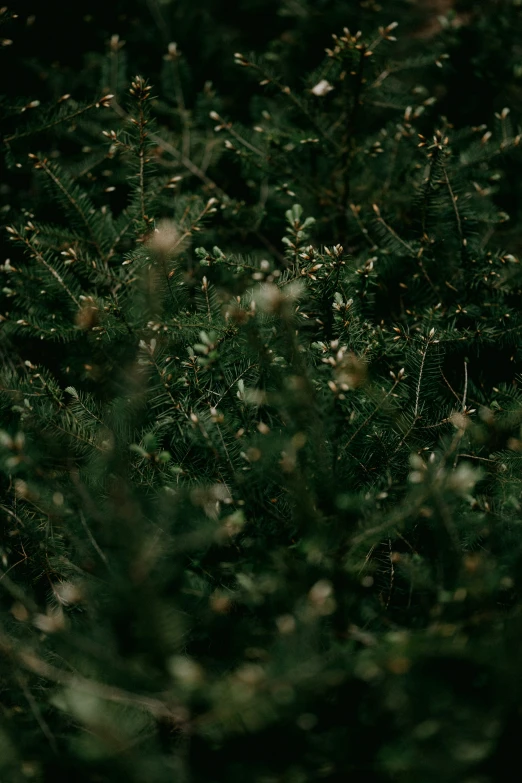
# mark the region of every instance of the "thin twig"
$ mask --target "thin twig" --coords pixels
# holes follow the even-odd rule
[[[341,450],[337,458],[339,461],[344,452],[357,435],[370,421],[373,417],[380,409],[391,395],[400,381],[396,380],[391,388],[385,395],[381,400],[376,407],[372,412],[362,423],[355,431],[350,438],[344,445]]]
[[[82,511],[80,511],[79,515],[83,527],[86,532],[93,547],[98,554],[105,565],[109,568],[109,564],[106,556],[98,544],[91,531],[87,524]]]
[[[466,408],[466,403],[468,384],[468,378],[467,363],[468,362],[464,361],[464,367],[465,381],[463,397],[462,404],[462,411],[464,412]]]
[[[80,308],[80,302],[71,291],[61,276],[46,260],[41,252],[35,249],[35,248],[27,238],[19,235],[18,236],[31,251],[34,258],[42,264],[47,270],[58,282],[66,292],[78,308]]]

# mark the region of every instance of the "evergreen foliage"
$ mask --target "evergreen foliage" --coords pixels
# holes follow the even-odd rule
[[[7,84],[0,104],[4,161],[0,400],[1,559],[0,586],[0,781],[53,780],[213,783],[329,781],[487,783],[503,779],[502,763],[519,770],[521,594],[522,312],[520,201],[519,43],[522,7],[518,1],[441,4],[439,10],[411,2],[245,1],[232,13],[229,3],[116,2],[107,17],[82,10],[73,21],[95,31],[81,54],[71,49],[53,69],[47,49],[27,54],[40,18],[2,8],[3,59],[19,70],[19,84]],[[473,88],[488,85],[478,105]]]

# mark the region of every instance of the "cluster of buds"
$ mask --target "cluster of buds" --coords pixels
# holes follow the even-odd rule
[[[373,143],[369,149],[365,150],[365,153],[371,156],[371,157],[375,157],[379,154],[384,153],[384,150],[380,141],[377,141]]]
[[[213,214],[217,212],[217,207],[215,206],[219,203],[217,198],[213,197],[211,197],[207,202],[205,206],[204,213],[205,214]]]
[[[38,158],[38,156],[32,153],[28,153],[28,157],[35,162],[33,163],[35,169],[44,169],[48,162],[47,158],[42,159]]]
[[[392,371],[390,371],[390,375],[395,382],[397,383],[404,379],[406,377],[405,370],[404,368],[401,368],[398,372],[397,374]]]
[[[180,175],[176,175],[178,176],[171,177],[168,181],[166,185],[163,187],[166,189],[176,189],[178,185],[179,182],[184,178]]]
[[[209,113],[209,117],[213,120],[220,123],[214,127],[214,131],[218,132],[224,129],[230,129],[232,126],[232,124],[227,122],[214,110]]]
[[[131,87],[129,91],[131,95],[136,96],[140,100],[145,100],[150,97],[150,93],[152,89],[152,87],[148,85],[146,81],[143,77],[138,75],[134,79],[131,84]]]
[[[10,234],[10,238],[13,242],[14,241],[22,239],[22,238],[17,230],[12,226],[6,226],[6,232]]]
[[[12,265],[10,260],[8,257],[3,264],[0,264],[0,271],[2,271],[9,274],[18,271],[17,268]]]
[[[235,54],[234,52],[234,60],[235,64],[236,64],[243,67],[249,67],[251,64],[243,54],[241,53],[236,52]]]
[[[65,256],[64,265],[70,265],[78,261],[77,251],[74,247],[70,246],[65,250],[61,251],[60,255]]]
[[[367,367],[366,362],[357,357],[352,351],[348,352],[347,346],[339,346],[339,341],[335,340],[330,342],[330,347],[335,353],[335,354],[322,359],[322,362],[331,366],[334,371],[335,381],[329,381],[328,386],[334,394],[338,395],[340,390],[345,391],[358,388],[365,384],[367,377]]]
[[[393,22],[388,25],[379,27],[379,37],[369,45],[361,41],[362,34],[360,30],[353,36],[347,27],[343,27],[343,35],[339,36],[333,34],[334,45],[333,49],[326,48],[325,50],[328,57],[333,58],[337,58],[345,52],[354,49],[360,52],[363,57],[369,57],[373,55],[373,50],[383,41],[397,41],[396,37],[390,34],[398,26],[398,22]]]
[[[324,250],[325,254],[331,257],[337,258],[341,257],[344,251],[344,247],[340,244],[336,244],[331,249],[325,246]]]
[[[375,262],[378,260],[377,255],[366,260],[363,268],[357,269],[356,273],[363,276],[367,278],[373,270]]]
[[[40,100],[34,100],[32,101],[31,101],[23,107],[20,111],[22,113],[33,108],[37,108],[40,104]]]
[[[399,141],[401,137],[409,138],[412,134],[412,129],[411,120],[416,119],[422,115],[426,106],[432,106],[436,101],[436,97],[431,96],[415,107],[411,106],[406,107],[403,117],[403,124],[397,124],[397,128],[400,134],[394,138]]]
[[[332,38],[334,42],[334,49],[326,48],[325,51],[328,57],[332,58],[336,58],[344,52],[353,48],[354,47],[360,49],[365,45],[359,42],[362,36],[362,32],[358,31],[355,35],[352,35],[347,27],[343,27],[343,31],[344,35],[338,37],[336,34],[332,34]]]
[[[505,120],[509,113],[510,113],[510,109],[508,107],[504,107],[500,113],[496,112],[495,117],[500,120]]]
[[[112,98],[114,98],[114,94],[105,94],[107,95],[102,96],[96,104],[95,103],[96,108],[102,107],[106,108],[110,108]]]
[[[291,190],[289,185],[286,181],[282,185],[274,187],[276,192],[281,192],[289,196],[294,197],[296,196],[295,192]]]
[[[433,136],[433,142],[429,145],[427,139],[421,134],[417,134],[421,140],[417,147],[426,147],[429,151],[428,157],[432,157],[435,151],[440,152],[444,150],[449,144],[449,137],[445,135],[438,129]]]
[[[303,252],[299,253],[299,257],[303,260],[312,264],[315,260],[315,253],[316,253],[315,249],[312,245],[308,245]]]
[[[507,148],[512,144],[514,146],[519,146],[522,137],[520,134],[511,139],[510,124],[506,120],[510,112],[509,108],[505,106],[500,113],[495,113],[495,117],[501,122],[503,139],[500,145],[500,149],[503,150]]]
[[[346,302],[343,298],[342,294],[336,291],[334,295],[334,300],[332,305],[332,309],[339,312],[344,311],[346,315],[346,313],[353,304],[353,298],[349,298]]]
[[[316,282],[317,277],[314,273],[325,265],[321,263],[317,263],[308,268],[301,268],[300,273],[301,276],[306,277]]]
[[[387,27],[380,26],[378,31],[381,36],[384,40],[393,41],[393,42],[398,39],[394,36],[389,34],[398,27],[398,22],[393,22],[386,26]]]
[[[38,230],[29,218],[23,226],[20,233],[14,228],[11,226],[6,227],[6,231],[11,235],[10,239],[15,240],[23,240],[23,234],[31,233],[38,234]],[[32,242],[37,243],[37,240],[33,238]]]

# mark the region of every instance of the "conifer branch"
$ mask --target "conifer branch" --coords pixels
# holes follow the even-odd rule
[[[48,272],[52,275],[66,292],[70,298],[79,309],[80,305],[80,302],[71,291],[61,276],[45,258],[43,255],[26,236],[19,233],[12,227],[8,227],[7,231],[11,234],[12,238],[23,243],[30,252],[30,255],[43,265]]]
[[[416,420],[418,416],[419,407],[420,403],[420,392],[421,388],[423,371],[427,353],[430,344],[429,339],[426,340],[426,344],[422,355],[417,384],[415,397],[414,420]],[[433,335],[430,333],[430,337]]]
[[[288,98],[293,104],[306,118],[315,131],[337,152],[341,151],[340,147],[323,129],[316,121],[305,105],[294,93],[290,87],[283,85],[281,81],[273,75],[268,73],[262,66],[249,60],[239,53],[235,53],[235,62],[242,67],[250,67],[262,77],[261,85],[268,84],[272,84],[278,89],[280,93]]]
[[[340,460],[346,450],[361,430],[365,428],[394,392],[400,380],[396,379],[391,387],[378,404],[355,431],[341,449],[337,459]]]
[[[361,95],[363,84],[364,72],[364,68],[366,61],[366,55],[368,50],[365,45],[361,45],[359,52],[359,61],[355,78],[355,85],[353,89],[353,97],[351,110],[347,114],[344,137],[343,137],[341,159],[342,195],[340,203],[340,209],[343,221],[345,223],[347,215],[348,204],[350,199],[350,172],[351,160],[355,152],[355,145],[354,134],[361,105]],[[345,75],[344,90],[345,101],[348,101],[349,91],[349,80]],[[342,240],[345,242],[346,238],[342,236]],[[343,233],[347,230],[343,227]]]
[[[114,130],[108,130],[106,113],[55,105],[46,116],[34,111],[63,78],[42,57],[38,35],[29,39],[37,71],[49,77],[40,87],[8,36],[0,41],[19,58],[12,70],[36,92],[29,101],[8,80],[0,112],[11,127],[27,119],[18,138],[11,129],[4,150],[12,256],[1,263],[0,367],[0,483],[5,490],[0,582],[8,613],[0,631],[6,690],[13,693],[0,734],[0,777],[62,777],[83,763],[101,779],[208,779],[279,779],[292,770],[305,781],[374,771],[380,777],[452,783],[495,770],[499,748],[515,758],[503,683],[518,683],[518,658],[506,654],[506,617],[519,619],[521,544],[516,532],[522,494],[522,390],[518,370],[522,317],[515,304],[521,292],[518,148],[507,108],[498,113],[497,137],[484,125],[468,127],[470,112],[481,111],[472,88],[486,79],[515,95],[519,65],[513,44],[522,22],[510,3],[483,2],[471,17],[474,73],[444,69],[443,39],[461,59],[458,16],[448,14],[438,43],[404,36],[397,62],[386,62],[396,23],[383,24],[394,7],[410,27],[424,8],[415,0],[406,19],[399,0],[353,4],[289,2],[267,11],[275,21],[253,36],[266,55],[235,61],[255,74],[254,84],[235,82],[215,45],[217,31],[237,38],[254,0],[224,14],[213,0],[179,0],[168,14],[149,2],[166,53],[155,60],[150,32],[136,24],[138,0],[129,0],[129,15],[117,21],[132,47],[113,34],[105,59],[88,51],[81,76],[61,55],[73,91],[103,83],[124,96],[127,61],[135,74],[136,52],[151,65],[157,100],[143,77],[133,77],[129,107],[113,103]],[[344,30],[310,71],[306,61],[328,21],[342,13],[362,31]],[[379,728],[390,688],[401,691],[400,724],[391,734]],[[27,171],[18,160],[36,127],[44,147]],[[285,759],[266,755],[266,740],[284,725]],[[192,55],[183,61],[167,28],[173,22]],[[353,716],[335,718],[346,691],[355,696]],[[364,725],[355,725],[368,687],[375,693]],[[441,693],[435,706],[420,676],[426,670]],[[0,8],[0,28],[7,20],[15,38],[32,25],[12,25],[10,12]],[[213,142],[208,116],[222,125],[225,147]],[[444,95],[447,113],[437,131],[436,95]],[[347,749],[336,739],[355,726],[356,742]],[[488,704],[483,710],[473,693],[484,680]],[[238,730],[248,732],[248,754],[238,752]],[[513,622],[509,642],[521,641]]]
[[[13,141],[35,135],[39,133],[44,132],[75,119],[92,110],[99,107],[100,102],[95,102],[79,108],[69,114],[63,115],[41,126],[33,128],[20,133],[16,133],[4,138],[4,143],[8,144]]]
[[[38,158],[35,154],[28,156],[35,161],[34,166],[38,169],[43,170],[57,188],[64,196],[79,216],[89,235],[90,240],[96,249],[101,259],[104,258],[96,236],[94,232],[90,221],[79,203],[63,184],[61,180],[57,177],[52,169],[48,164],[47,160]]]
[[[5,655],[28,671],[51,682],[66,686],[72,690],[91,695],[106,701],[138,706],[151,714],[156,718],[165,718],[175,725],[184,722],[176,711],[165,702],[158,698],[137,694],[87,678],[77,674],[72,674],[56,667],[46,662],[37,656],[31,648],[23,646],[15,649],[6,635],[2,633],[0,637],[0,644]]]
[[[110,568],[107,558],[105,554],[98,544],[91,531],[85,519],[84,515],[80,510],[80,520],[82,524],[93,547],[106,567]]]
[[[228,195],[199,167],[191,160],[158,134],[154,132],[149,132],[148,138],[166,152],[181,163],[188,171],[200,180],[211,189],[214,194],[227,201],[229,200]],[[132,118],[117,101],[112,101],[112,107],[121,118],[128,121]]]
[[[443,163],[442,168],[444,173],[444,177],[450,196],[456,220],[459,235],[461,242],[461,246],[465,247],[466,243],[466,239],[464,237],[462,223],[459,210],[457,204],[457,198],[455,195],[450,182],[446,167],[445,167]]]
[[[467,363],[468,362],[464,361],[464,373],[465,377],[464,390],[462,400],[462,411],[465,412],[466,410],[467,393],[468,387],[468,376]]]
[[[420,417],[419,415],[420,401],[420,394],[424,369],[427,353],[435,332],[433,327],[425,339],[425,345],[424,349],[421,353],[421,361],[419,369],[419,373],[415,393],[415,403],[412,421],[407,431],[403,436],[393,453],[395,455],[406,441],[415,427]]]
[[[410,256],[415,257],[416,254],[413,248],[399,236],[395,230],[382,218],[379,207],[375,204],[373,204],[372,207],[377,217],[376,218],[377,222],[383,226],[387,232],[405,248]]]

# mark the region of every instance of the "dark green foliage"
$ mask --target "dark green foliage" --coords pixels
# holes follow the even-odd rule
[[[152,781],[291,783],[326,781],[493,783],[506,759],[517,774],[520,722],[521,463],[522,433],[519,188],[520,153],[518,36],[522,6],[515,1],[434,5],[445,17],[411,2],[297,2],[189,3],[116,2],[103,14],[67,9],[65,18],[87,36],[83,47],[64,44],[58,68],[48,47],[36,48],[30,9],[0,14],[8,41],[0,55],[20,71],[19,84],[7,83],[1,103],[5,168],[0,343],[1,618],[0,623],[0,780]],[[483,104],[472,98],[476,85],[487,85]]]

